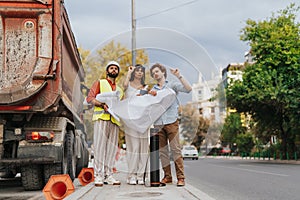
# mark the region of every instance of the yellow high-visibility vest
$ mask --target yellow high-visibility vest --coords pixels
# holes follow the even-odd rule
[[[111,120],[111,122],[119,126],[120,126],[120,122],[118,121],[112,116],[107,112],[105,112],[103,108],[96,106],[94,107],[94,111],[92,119],[93,121],[102,120],[107,120],[105,121]],[[100,81],[99,79],[100,85],[100,93],[111,92],[113,91],[109,83],[106,79],[101,79]],[[117,86],[116,85],[116,90],[119,91],[120,91],[120,98],[121,100],[123,96],[123,92],[121,88]]]

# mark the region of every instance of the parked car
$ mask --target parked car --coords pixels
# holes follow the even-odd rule
[[[220,146],[220,148],[214,147],[210,149],[209,150],[209,151],[207,155],[211,156],[220,155],[220,153],[222,149]]]
[[[183,159],[187,158],[191,158],[193,161],[194,159],[198,160],[198,152],[195,146],[190,145],[188,146],[183,146],[182,151],[182,153]]]
[[[220,151],[220,154],[223,155],[229,155],[231,153],[231,149],[227,147],[223,147]]]

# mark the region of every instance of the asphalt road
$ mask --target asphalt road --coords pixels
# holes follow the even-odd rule
[[[245,160],[219,159],[215,158],[201,158],[198,160],[184,160],[185,167],[186,181],[187,183],[200,190],[204,194],[211,198],[200,199],[203,200],[265,200],[296,200],[300,199],[300,189],[299,185],[300,181],[300,165],[290,164],[276,164],[268,162],[261,162]],[[20,177],[16,177],[15,179],[4,180],[0,180],[0,200],[4,199],[23,200],[43,200],[44,198],[42,191],[24,191],[21,185]]]
[[[21,178],[19,174],[14,178],[4,179],[0,178],[0,200],[45,200],[45,196],[42,191],[43,190],[33,191],[25,191],[23,187],[22,186]],[[75,190],[77,189],[76,186],[81,186],[79,183],[78,179],[75,179],[74,182]]]
[[[234,160],[210,158],[205,158],[198,160],[185,160],[185,165],[186,181],[212,198],[216,200],[286,200],[300,200],[300,189],[299,185],[300,181],[300,165],[288,164],[278,164],[245,160]]]
[[[41,191],[24,191],[23,187],[22,186],[21,179],[18,175],[16,178],[5,179],[1,179],[0,177],[0,200],[29,200],[29,199],[34,200],[45,199],[43,198],[38,198],[41,197],[42,193]]]

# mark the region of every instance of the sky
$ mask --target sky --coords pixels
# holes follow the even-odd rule
[[[209,80],[220,74],[220,70],[224,68],[230,63],[244,62],[244,55],[249,49],[248,43],[240,40],[241,31],[246,25],[246,20],[251,19],[257,21],[265,20],[278,12],[294,2],[299,6],[296,0],[186,0],[135,0],[136,38],[136,45],[137,49],[145,49],[149,56],[150,62],[149,66],[154,63],[159,62],[171,68],[178,68],[183,75],[189,79],[192,84],[198,81],[199,77],[205,80]],[[69,17],[74,35],[78,46],[93,52],[112,40],[119,42],[127,47],[131,50],[131,23],[132,19],[131,14],[132,9],[131,0],[114,0],[110,1],[98,0],[65,0],[65,4]]]

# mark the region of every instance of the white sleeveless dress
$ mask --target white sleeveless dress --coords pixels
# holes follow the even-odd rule
[[[125,98],[129,98],[133,96],[134,95],[135,96],[140,93],[140,89],[137,89],[131,86],[130,83],[129,84],[125,92]]]
[[[134,181],[138,180],[138,184],[139,183],[143,182],[143,179],[146,168],[146,165],[148,157],[148,130],[143,134],[137,132],[129,127],[125,126],[125,131],[126,149],[126,153],[128,168],[128,181],[129,183],[131,179]],[[135,89],[134,87],[130,86],[130,82],[125,92],[125,98],[130,98],[140,93],[140,89]]]

